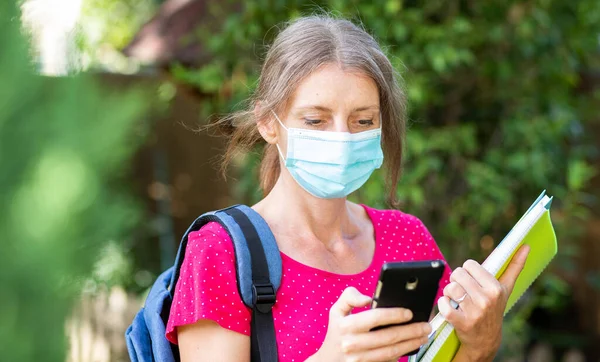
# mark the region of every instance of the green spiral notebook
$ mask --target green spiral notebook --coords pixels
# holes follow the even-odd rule
[[[497,278],[501,276],[515,253],[521,245],[526,244],[530,245],[530,251],[523,270],[517,279],[513,290],[508,300],[505,311],[505,315],[550,262],[557,252],[557,245],[556,236],[550,218],[549,211],[552,201],[552,197],[547,196],[544,191],[521,218],[508,234],[483,263],[483,267]],[[458,350],[460,343],[452,325],[446,322],[439,312],[430,323],[433,331],[430,335],[429,342],[420,349],[419,353],[410,357],[409,362],[450,362]]]

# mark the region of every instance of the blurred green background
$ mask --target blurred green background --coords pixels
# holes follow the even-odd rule
[[[361,23],[384,47],[390,59],[403,76],[410,109],[403,176],[397,190],[402,209],[424,220],[453,268],[469,257],[482,261],[544,188],[555,197],[552,214],[559,241],[559,255],[506,320],[499,361],[600,361],[600,125],[600,4],[597,0],[477,1],[320,1],[76,0],[70,1],[26,0],[0,2],[0,166],[0,216],[0,280],[3,290],[0,300],[0,354],[5,361],[127,361],[122,334],[156,275],[172,263],[179,236],[197,214],[234,203],[253,203],[261,197],[256,176],[260,150],[238,157],[226,183],[218,175],[218,159],[225,142],[215,134],[195,131],[215,116],[241,107],[255,86],[262,58],[282,22],[304,15],[327,12]],[[377,207],[386,207],[383,174],[377,173],[351,199]]]

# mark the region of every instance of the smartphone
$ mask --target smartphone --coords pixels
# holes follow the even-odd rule
[[[413,318],[409,322],[393,325],[400,325],[418,322],[428,322],[432,311],[439,286],[439,282],[444,272],[445,264],[443,260],[432,260],[428,261],[400,262],[385,263],[382,268],[374,297],[371,308],[399,307],[411,310],[413,314]],[[373,328],[376,330],[392,326],[392,325]],[[417,353],[418,349],[407,354],[408,355]]]

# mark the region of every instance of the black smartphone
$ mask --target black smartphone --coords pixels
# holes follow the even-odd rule
[[[372,303],[372,308],[400,307],[411,310],[413,314],[413,318],[408,322],[394,325],[400,325],[418,322],[428,322],[434,305],[435,299],[439,286],[439,282],[444,272],[445,264],[443,260],[431,260],[429,261],[399,262],[385,263],[382,268],[374,297]],[[375,327],[373,331],[391,326],[392,325]],[[408,355],[417,353],[418,349],[407,354]]]

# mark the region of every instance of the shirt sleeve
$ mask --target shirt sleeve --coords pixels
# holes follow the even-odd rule
[[[224,328],[250,336],[251,311],[244,304],[239,293],[236,279],[235,258],[233,244],[227,232],[217,222],[209,222],[197,232],[190,234],[178,282],[177,282],[166,330],[166,337],[171,343],[178,344],[176,327],[188,324],[192,324],[202,319],[206,319],[214,321]]]
[[[424,224],[417,218],[419,226],[421,230],[421,242],[423,247],[430,253],[429,257],[431,260],[435,259],[439,259],[445,261],[445,268],[442,276],[440,280],[439,285],[438,292],[436,298],[436,303],[439,298],[443,296],[443,290],[446,285],[449,284],[450,276],[452,271],[446,260],[434,239]]]

